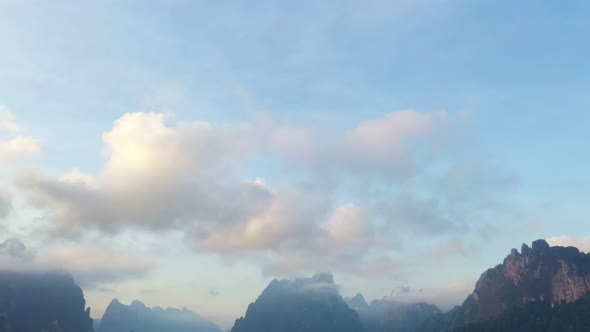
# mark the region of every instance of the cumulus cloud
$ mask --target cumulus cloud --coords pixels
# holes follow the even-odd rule
[[[0,162],[10,162],[19,161],[31,157],[37,156],[40,152],[40,141],[34,138],[20,135],[13,136],[22,129],[20,127],[15,121],[15,119],[6,106],[0,104],[0,135],[4,132],[8,133],[9,137],[0,136]]]
[[[546,240],[550,246],[565,246],[563,247],[572,246],[578,248],[581,252],[590,253],[590,237],[572,237],[563,235],[561,236],[551,237]]]
[[[36,139],[29,137],[25,137],[20,136],[5,140],[0,140],[0,162],[12,162],[21,160],[30,157],[37,156],[40,152],[40,141]]]
[[[77,169],[57,177],[37,171],[23,174],[16,181],[35,207],[43,211],[58,235],[76,237],[91,229],[112,234],[131,228],[150,231],[179,230],[196,250],[230,256],[251,253],[261,262],[266,273],[275,274],[325,269],[370,275],[382,275],[404,264],[392,253],[400,248],[398,230],[408,229],[422,236],[468,231],[465,214],[454,202],[467,193],[483,189],[492,190],[511,181],[491,175],[479,181],[475,188],[467,178],[455,183],[452,176],[440,178],[423,186],[422,193],[431,193],[430,197],[400,190],[370,198],[363,203],[334,204],[341,193],[338,186],[324,186],[324,178],[346,179],[352,177],[366,178],[367,186],[383,184],[392,185],[391,179],[409,179],[425,173],[438,161],[454,164],[438,154],[453,124],[453,117],[446,112],[421,113],[409,110],[391,113],[379,118],[367,121],[329,137],[322,137],[310,129],[267,122],[263,125],[249,124],[217,126],[204,122],[178,122],[171,117],[155,113],[135,113],[124,115],[103,135],[105,162],[99,173],[89,174]],[[243,179],[243,171],[250,161],[263,159],[269,156],[278,157],[281,163],[301,166],[301,170],[310,170],[305,181],[294,183],[288,175],[279,179],[281,184],[269,185],[261,177],[253,181]],[[446,187],[452,188],[452,192],[440,193]],[[481,207],[479,201],[468,206]],[[474,170],[467,174],[482,175]]]
[[[135,113],[126,115],[116,122],[112,130],[103,135],[107,159],[106,165],[100,175],[94,176],[77,170],[59,177],[54,177],[38,173],[22,174],[16,183],[29,194],[33,204],[47,212],[61,234],[70,236],[79,235],[87,228],[97,228],[103,231],[113,233],[127,226],[137,226],[149,229],[168,229],[181,228],[194,221],[212,225],[238,222],[258,213],[273,196],[265,188],[255,183],[225,179],[234,167],[250,156],[257,147],[258,134],[247,126],[213,127],[206,123],[180,123],[173,127],[166,126],[164,115],[158,114]]]

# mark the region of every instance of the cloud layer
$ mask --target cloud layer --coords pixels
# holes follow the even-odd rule
[[[6,106],[0,104],[0,162],[14,162],[39,155],[40,151],[40,140],[27,136],[17,135],[21,130],[20,126],[15,121],[15,117],[11,114]]]
[[[119,252],[113,252],[104,248],[98,249],[87,246],[66,246],[41,250],[33,250],[16,238],[12,238],[0,243],[0,261],[1,269],[36,271],[64,270],[73,275],[80,286],[89,288],[98,287],[115,282],[143,277],[149,273],[154,267],[154,262],[147,258],[139,257]]]
[[[95,175],[74,170],[58,177],[38,172],[22,173],[17,182],[33,205],[44,212],[55,233],[67,237],[78,237],[91,229],[112,235],[128,228],[155,231],[178,230],[184,233],[190,246],[196,250],[230,256],[254,253],[267,273],[322,270],[345,271],[360,274],[384,274],[402,265],[394,253],[401,247],[397,233],[408,231],[428,237],[447,232],[467,232],[470,228],[468,216],[472,208],[493,205],[491,197],[466,204],[457,202],[477,189],[485,189],[490,197],[508,181],[492,172],[481,172],[475,167],[461,174],[474,177],[474,182],[462,177],[453,178],[453,159],[441,152],[449,148],[450,131],[458,120],[444,111],[427,113],[405,110],[362,122],[346,130],[326,136],[299,126],[278,124],[273,122],[217,126],[203,122],[179,122],[160,113],[134,113],[123,115],[103,137],[106,160],[103,169]],[[270,186],[263,179],[251,180],[243,179],[243,170],[253,161],[269,158],[276,158],[287,167],[295,166],[305,174],[303,181],[284,175]],[[354,195],[338,183],[352,178],[361,180],[365,188],[385,188],[381,195],[355,202]],[[326,185],[328,177],[334,184]]]

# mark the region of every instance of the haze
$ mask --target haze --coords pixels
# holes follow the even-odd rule
[[[113,297],[127,303],[139,298],[149,306],[187,307],[228,329],[273,278],[290,278],[331,271],[345,297],[361,292],[369,299],[391,296],[403,301],[422,299],[445,309],[461,302],[483,270],[496,265],[509,247],[543,237],[552,245],[574,245],[584,251],[590,250],[590,224],[586,222],[590,195],[588,128],[590,124],[589,2],[573,1],[558,5],[550,2],[424,1],[303,2],[111,1],[0,1],[0,218],[3,240],[18,238],[26,247],[0,246],[0,261],[25,269],[44,267],[67,269],[82,287],[93,316],[99,319]]]

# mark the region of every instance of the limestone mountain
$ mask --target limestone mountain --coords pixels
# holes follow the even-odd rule
[[[90,316],[90,309],[86,305],[82,289],[76,284],[71,276],[60,272],[10,272],[2,271],[0,275],[0,331],[7,332],[37,332],[41,331],[58,332],[93,332],[93,322]]]
[[[437,322],[430,321],[428,329],[424,326],[424,330],[443,330],[461,327],[473,323],[497,318],[507,311],[512,309],[521,307],[532,302],[545,302],[551,307],[566,303],[572,303],[584,297],[590,293],[590,254],[583,253],[573,247],[550,247],[545,240],[533,241],[532,248],[523,243],[520,253],[517,249],[512,249],[510,253],[501,264],[484,272],[476,283],[474,291],[466,299],[462,305],[455,308],[445,315],[439,316]]]
[[[236,320],[231,332],[362,332],[363,330],[358,314],[348,306],[340,295],[331,274],[317,274],[312,277],[293,280],[273,280],[256,300],[248,306],[245,316]]]
[[[159,332],[163,331],[172,332],[221,332],[220,328],[210,321],[185,308],[185,309],[164,308],[156,307],[150,308],[138,300],[133,301],[130,305],[124,305],[117,299],[113,299],[107,308],[101,320],[99,328],[97,332],[127,332],[131,331],[152,332]]]

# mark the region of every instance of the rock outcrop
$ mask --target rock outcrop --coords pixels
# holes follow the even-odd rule
[[[348,307],[339,293],[331,274],[317,274],[310,278],[291,280],[273,280],[253,304],[249,305],[244,317],[236,320],[232,332],[360,332],[364,331],[357,313]]]
[[[90,317],[90,309],[85,307],[86,304],[82,290],[68,274],[56,272],[46,273],[14,272],[0,272],[0,331],[7,332],[89,332],[93,332],[93,323]]]
[[[420,325],[426,320],[441,313],[439,309],[434,305],[422,302],[418,303],[406,303],[395,301],[389,298],[384,298],[380,300],[372,300],[370,306],[365,300],[362,294],[359,293],[352,298],[345,298],[348,305],[358,313],[365,332],[396,332],[409,331]]]
[[[221,332],[220,328],[210,321],[187,309],[162,308],[158,307],[150,308],[138,300],[133,301],[130,305],[124,305],[117,299],[113,299],[107,308],[101,320],[99,328],[97,332],[127,332],[131,331],[152,332]]]
[[[469,295],[461,306],[457,307],[441,318],[438,325],[453,328],[462,326],[475,322],[492,319],[501,315],[506,311],[533,302],[543,301],[552,306],[576,301],[590,293],[590,254],[581,253],[576,247],[550,247],[545,240],[533,241],[532,248],[523,243],[520,253],[517,249],[512,249],[510,253],[501,264],[484,272],[476,283],[474,291]]]

